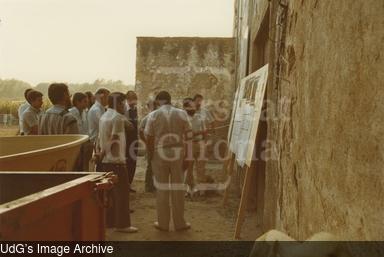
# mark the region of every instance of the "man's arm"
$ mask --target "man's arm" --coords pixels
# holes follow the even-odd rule
[[[145,140],[148,153],[150,158],[153,156],[155,149],[154,122],[154,116],[153,118],[152,115],[147,119],[143,132],[143,136],[147,139]]]
[[[93,126],[92,122],[93,122],[92,112],[93,114],[92,110],[89,110],[86,116],[87,122],[88,135],[91,135],[91,129]]]
[[[126,138],[125,135],[127,127],[131,125],[129,123],[124,117],[123,119],[119,118],[115,118],[112,122],[111,141],[110,145],[106,146],[108,148],[102,147],[101,152],[102,157],[106,154],[105,151],[110,151],[111,155],[114,157],[120,157],[125,158],[125,156],[120,156],[122,155],[121,150],[121,145],[126,143],[121,141],[124,139],[122,138]]]
[[[98,139],[96,142],[96,148],[94,157],[95,157],[96,162],[101,162],[104,158],[107,153],[112,155],[114,157],[120,157],[125,158],[125,156],[120,156],[121,154],[121,147],[120,147],[122,143],[121,140],[124,136],[126,124],[125,120],[121,119],[116,119],[113,121],[112,130],[110,136],[110,143],[105,142],[102,139],[101,135],[101,131],[99,131]]]
[[[124,122],[124,128],[126,133],[131,133],[135,130],[133,125],[132,122],[127,119],[125,119]]]
[[[120,139],[119,135],[112,135],[112,141],[111,148],[110,148],[112,156],[119,156],[120,154]],[[105,152],[103,152],[103,149],[101,153],[103,157],[105,154]]]
[[[216,123],[215,119],[212,113],[209,109],[204,109],[205,123],[206,123],[205,125],[207,129],[211,130],[215,127]]]
[[[93,143],[91,142],[93,149],[94,155],[93,153],[93,158],[96,164],[97,163],[101,163],[105,156],[106,155],[105,150],[106,149],[103,149],[102,143],[100,141],[100,131],[98,131],[97,140],[94,142]]]
[[[208,129],[204,128],[203,130],[194,132],[190,131],[187,132],[187,134],[188,134],[190,138],[195,137],[193,136],[203,135],[203,137],[206,137],[209,132],[214,130],[214,128]]]
[[[79,130],[77,121],[75,117],[71,114],[68,113],[67,116],[64,121],[64,134],[79,134]]]
[[[23,117],[23,123],[29,128],[28,136],[29,135],[37,135],[38,133],[38,119],[32,113],[28,112],[24,112]]]
[[[101,114],[96,112],[98,111],[94,109],[92,109],[87,113],[88,133],[91,138],[91,140],[95,140],[96,139],[98,135],[94,135],[95,131],[98,131],[100,118],[101,118]]]
[[[202,136],[204,141],[206,141],[208,137],[207,138],[208,131],[203,121],[202,126]]]
[[[148,115],[147,116],[143,118],[139,126],[139,137],[146,145],[146,139],[144,131],[145,129],[147,119]]]

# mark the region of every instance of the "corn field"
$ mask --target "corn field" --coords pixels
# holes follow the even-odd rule
[[[18,101],[4,100],[0,100],[0,114],[6,114],[11,115],[16,119],[18,119],[18,109],[20,105],[24,103],[24,101]],[[51,105],[51,104],[48,99],[44,99],[44,104],[42,108],[44,110],[48,109]]]

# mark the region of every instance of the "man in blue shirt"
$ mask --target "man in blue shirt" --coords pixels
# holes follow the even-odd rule
[[[108,97],[110,93],[111,92],[107,89],[103,88],[97,90],[95,94],[95,102],[88,112],[87,116],[88,122],[88,129],[91,142],[94,144],[98,141],[97,140],[99,129],[99,122],[100,118],[105,112],[108,105]]]

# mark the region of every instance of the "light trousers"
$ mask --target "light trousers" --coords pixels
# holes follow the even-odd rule
[[[155,150],[152,160],[152,168],[154,176],[154,183],[156,190],[156,200],[158,221],[160,228],[167,230],[169,229],[170,220],[172,215],[174,226],[176,230],[185,228],[186,224],[184,217],[185,186],[183,182],[183,172],[182,167],[184,152],[182,148],[163,148]]]
[[[206,183],[206,176],[205,172],[206,160],[206,146],[204,141],[200,141],[196,142],[193,142],[192,145],[192,152],[191,150],[192,155],[190,157],[189,155],[188,166],[186,173],[185,183],[192,188],[196,185],[196,183],[194,177],[194,168],[196,173],[197,183]]]

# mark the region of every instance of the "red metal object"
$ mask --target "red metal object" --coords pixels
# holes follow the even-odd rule
[[[116,178],[112,174],[104,173],[64,172],[0,172],[0,240],[69,241],[99,241],[105,239],[105,191],[111,189]]]

